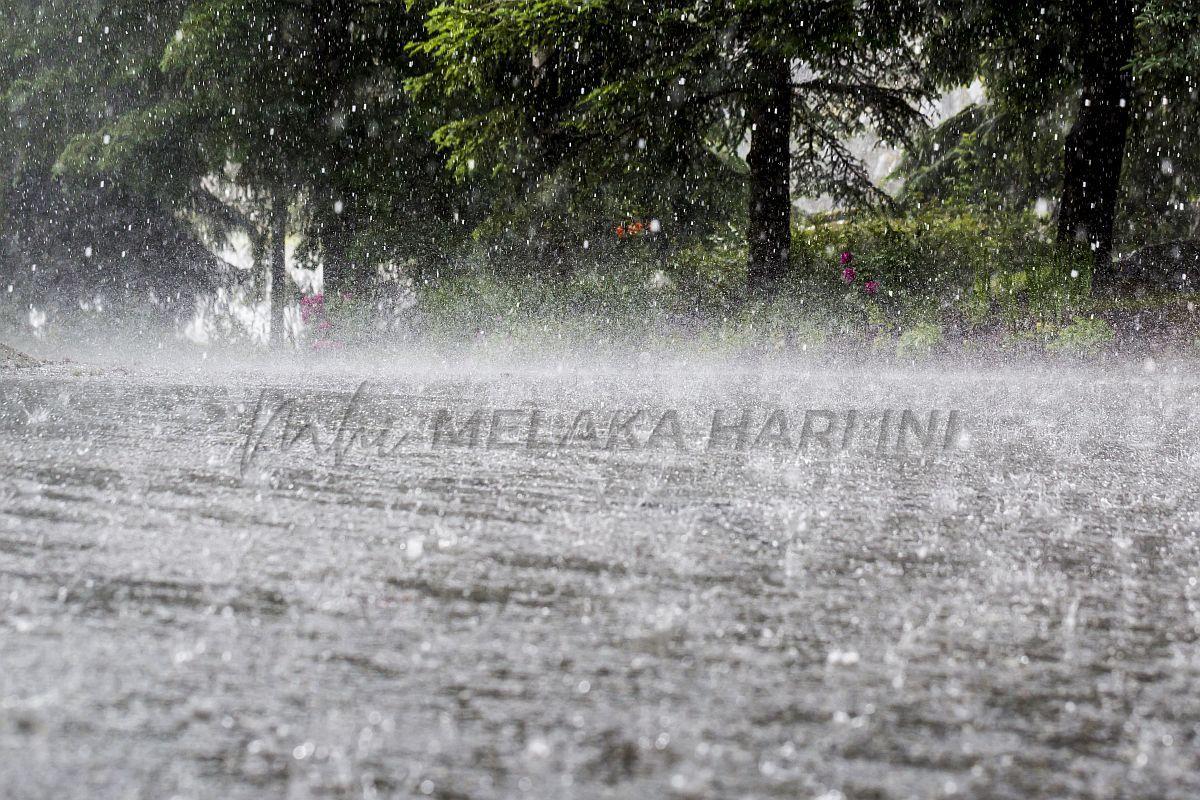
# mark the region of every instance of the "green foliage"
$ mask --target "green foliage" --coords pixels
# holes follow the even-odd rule
[[[944,339],[941,327],[935,323],[929,322],[919,322],[901,333],[896,344],[896,354],[901,357],[923,356],[933,351],[943,345]]]
[[[1081,318],[1063,327],[1053,339],[1047,344],[1047,348],[1053,351],[1069,354],[1082,355],[1095,355],[1114,339],[1114,332],[1110,324],[1099,318]]]
[[[185,294],[215,279],[214,260],[173,212],[169,178],[175,144],[128,155],[146,180],[119,183],[90,169],[72,170],[75,163],[88,167],[111,147],[97,132],[117,118],[143,115],[163,93],[157,55],[175,30],[186,3],[179,0],[0,0],[6,24],[0,34],[0,97],[7,113],[0,118],[0,147],[5,165],[0,193],[0,231],[10,283],[70,305],[104,296],[110,303],[130,293],[148,294],[166,307],[190,307]]]
[[[13,275],[28,276],[49,262],[82,285],[103,275],[118,286],[139,269],[159,274],[155,297],[177,296],[180,275],[215,274],[222,265],[199,244],[222,244],[234,230],[249,235],[256,256],[266,258],[276,199],[286,202],[288,232],[303,266],[323,265],[330,292],[351,288],[367,309],[379,273],[416,286],[424,304],[469,327],[495,316],[584,311],[605,327],[605,314],[715,318],[731,340],[736,326],[782,341],[835,341],[844,334],[919,349],[934,325],[946,336],[1003,326],[1010,334],[1043,336],[1080,312],[1092,281],[1088,254],[1057,249],[1049,221],[1062,177],[1062,139],[1075,111],[1088,32],[1078,3],[972,0],[950,3],[757,0],[749,3],[645,2],[641,0],[462,0],[394,2],[359,0],[0,0],[9,23],[0,34],[0,144],[6,165],[0,195],[4,251]],[[1200,108],[1194,80],[1200,65],[1200,6],[1156,0],[1139,6],[1134,122],[1125,165],[1122,224],[1126,243],[1195,234],[1200,190]],[[749,110],[763,91],[755,59],[781,58],[792,67],[792,188],[799,194],[832,198],[845,211],[803,220],[794,230],[792,267],[779,305],[753,303],[746,297],[746,145],[752,138]],[[900,203],[888,205],[848,143],[866,133],[905,147]],[[979,79],[987,97],[924,134],[917,109],[934,91]],[[656,222],[657,233],[619,238],[615,228],[633,221]],[[843,283],[838,255],[852,251],[856,280]],[[472,286],[482,293],[478,308],[466,300]],[[864,293],[867,280],[878,281],[878,296]]]
[[[1015,330],[1025,321],[1058,323],[1070,309],[1088,295],[1091,277],[1091,261],[1086,252],[1081,250],[1065,254],[1058,249],[1048,248],[1042,252],[1030,255],[1026,260],[1014,262],[1006,268],[993,271],[988,277],[986,287],[978,281],[972,289],[976,300],[988,300],[990,309],[998,308],[1010,328]]]
[[[1030,255],[1047,251],[1044,227],[1032,218],[1021,216],[983,216],[960,207],[939,206],[899,215],[863,214],[815,218],[798,229],[794,238],[793,258],[800,281],[840,288],[842,267],[837,256],[842,252],[850,252],[860,279],[878,280],[885,296],[904,295],[955,299],[980,277],[1003,267],[1026,261]]]
[[[647,3],[642,0],[516,0],[499,4],[488,0],[451,0],[435,6],[428,15],[428,38],[409,49],[432,62],[433,70],[409,84],[418,97],[473,107],[475,112],[449,120],[434,135],[460,176],[479,170],[525,194],[552,175],[581,195],[603,193],[620,197],[628,205],[651,210],[664,224],[688,234],[696,223],[726,210],[712,205],[702,187],[743,182],[746,168],[740,149],[752,131],[747,107],[762,93],[753,64],[761,57],[782,57],[799,68],[793,81],[793,184],[799,191],[850,200],[877,199],[879,194],[847,140],[870,129],[887,141],[905,142],[921,120],[915,106],[928,92],[911,39],[921,15],[911,3],[799,3],[768,0],[747,4]]]
[[[58,40],[34,61],[60,84],[69,76],[78,81],[85,115],[48,144],[44,161],[61,180],[121,187],[128,194],[152,198],[171,214],[185,217],[218,244],[234,229],[247,233],[264,254],[273,197],[285,197],[291,210],[289,231],[304,234],[299,257],[308,264],[324,263],[329,284],[345,287],[367,283],[378,267],[414,258],[426,260],[467,237],[479,203],[477,185],[454,182],[432,138],[437,112],[413,104],[402,88],[405,79],[423,69],[403,48],[422,31],[425,7],[365,0],[316,0],[302,5],[285,0],[177,0],[148,13],[149,4],[135,0],[98,1],[64,21],[63,34],[87,31],[75,53]],[[29,20],[28,30],[41,34],[60,30],[47,16]],[[99,87],[111,95],[95,94],[96,63],[101,67]],[[66,59],[81,53],[84,69]],[[129,72],[110,80],[105,70]],[[101,21],[107,34],[93,40]]]
[[[931,73],[943,88],[952,88],[979,79],[986,93],[985,103],[970,106],[919,137],[907,151],[896,175],[906,181],[902,199],[908,203],[937,199],[966,202],[985,209],[1019,212],[1040,205],[1048,215],[1055,207],[1062,181],[1065,134],[1076,116],[1086,52],[1100,34],[1090,16],[1100,5],[1091,3],[962,0],[947,7],[926,38]],[[1140,4],[1132,70],[1135,78],[1127,103],[1133,109],[1121,178],[1116,235],[1118,249],[1196,235],[1196,207],[1200,200],[1200,149],[1193,134],[1200,124],[1200,101],[1194,79],[1200,64],[1200,7],[1189,0],[1155,0]]]
[[[611,264],[644,263],[661,270],[667,262],[669,254],[693,246],[702,239],[698,230],[681,224],[648,201],[644,204],[620,192],[575,192],[576,184],[561,175],[552,175],[535,182],[524,195],[494,199],[486,218],[472,230],[472,263],[499,275],[537,274],[553,279],[592,269],[608,269]],[[616,229],[639,221],[643,227],[639,235],[619,237]],[[721,202],[714,191],[709,198],[714,205]]]
[[[696,308],[724,308],[734,305],[743,295],[746,284],[746,264],[744,243],[738,231],[730,228],[723,232],[717,232],[672,256],[666,268],[666,273],[684,296],[694,297]]]
[[[1001,322],[1011,330],[1043,322],[1058,322],[1090,294],[1091,262],[1086,253],[1063,251],[1054,244],[1050,228],[1031,214],[979,214],[958,206],[938,206],[893,216],[872,214],[841,217],[815,217],[795,232],[793,260],[796,266],[792,292],[814,304],[859,314],[865,326],[901,334],[915,321],[946,320],[966,329],[983,328]],[[852,287],[843,282],[839,253],[853,253],[852,265],[857,274]],[[862,292],[866,280],[878,281],[879,293],[873,301]]]
[[[1039,200],[1048,211],[1050,198],[1056,198],[1062,177],[1062,138],[1054,127],[1062,124],[1061,117],[1045,113],[1034,116],[1005,109],[1002,97],[988,104],[972,104],[938,125],[922,133],[906,151],[893,177],[905,180],[900,199],[905,207],[918,208],[931,202],[973,207],[985,213],[1018,213],[1036,208]]]

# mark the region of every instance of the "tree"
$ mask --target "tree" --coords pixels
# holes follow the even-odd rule
[[[572,0],[450,0],[430,10],[427,39],[411,51],[432,61],[433,70],[411,84],[414,90],[477,107],[478,112],[445,124],[435,135],[461,174],[482,166],[495,177],[529,182],[556,170],[607,174],[619,179],[642,181],[717,163],[742,171],[747,189],[748,288],[754,293],[773,293],[787,272],[792,190],[856,201],[883,198],[845,142],[851,136],[871,128],[888,141],[904,142],[921,120],[915,105],[929,93],[911,37],[920,18],[911,4],[841,0],[649,3],[642,0],[598,0],[582,5]]]
[[[1149,0],[1136,20],[1137,39],[1132,64],[1134,92],[1131,101],[1133,118],[1123,183],[1126,202],[1123,214],[1129,233],[1157,239],[1200,236],[1200,142],[1194,133],[1200,128],[1200,14],[1200,4],[1193,0]]]
[[[165,148],[144,165],[156,178],[136,187],[63,169],[63,157],[77,137],[91,134],[121,116],[135,113],[158,95],[163,81],[156,64],[166,41],[173,35],[183,11],[183,1],[151,2],[147,0],[0,0],[7,24],[0,34],[0,94],[8,112],[0,121],[0,150],[5,176],[0,192],[0,221],[10,284],[27,284],[40,295],[70,306],[102,296],[110,303],[117,297],[137,293],[170,307],[186,309],[189,294],[204,287],[218,263],[173,212],[172,201],[162,177],[172,166],[174,155]],[[98,137],[97,147],[109,145]]]
[[[1103,269],[1107,266],[1112,249],[1116,207],[1133,102],[1130,67],[1133,54],[1135,9],[1128,0],[1097,0],[1076,4],[1073,21],[1076,31],[1074,68],[1080,87],[1075,120],[1064,142],[1063,186],[1059,211],[1058,239],[1063,243],[1086,242],[1095,253],[1095,262]]]
[[[1082,3],[1026,2],[1008,3],[968,0],[933,10],[927,51],[939,86],[950,87],[982,79],[988,102],[950,119],[908,155],[904,171],[910,179],[909,192],[944,196],[957,183],[973,200],[1020,208],[1057,195],[1058,238],[1065,246],[1083,242],[1093,251],[1097,276],[1103,279],[1120,236],[1134,240],[1195,226],[1196,214],[1180,225],[1188,198],[1194,196],[1200,152],[1187,132],[1198,123],[1193,74],[1197,63],[1187,54],[1196,52],[1194,3],[1175,0],[1145,3],[1097,0]]]
[[[466,235],[453,219],[467,217],[469,200],[445,171],[445,160],[432,143],[433,115],[413,104],[401,84],[422,65],[403,51],[424,20],[420,8],[368,0],[192,0],[183,4],[178,23],[160,43],[155,63],[162,88],[145,102],[74,137],[63,160],[64,170],[153,192],[168,185],[180,211],[219,240],[233,227],[249,233],[272,287],[272,338],[279,339],[288,298],[285,242],[289,234],[303,239],[297,253],[311,264],[323,264],[327,289],[344,292],[368,290],[377,264],[436,254],[448,237]]]

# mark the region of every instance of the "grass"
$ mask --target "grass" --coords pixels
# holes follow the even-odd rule
[[[895,291],[871,297],[843,284],[794,284],[772,301],[748,299],[732,291],[703,293],[687,283],[663,282],[661,268],[634,271],[628,267],[620,273],[578,273],[563,281],[546,281],[533,276],[505,278],[484,273],[469,274],[410,290],[395,326],[387,331],[370,330],[373,336],[425,342],[471,342],[536,346],[547,341],[583,348],[608,344],[649,350],[686,342],[714,350],[794,352],[852,356],[861,354],[916,359],[941,353],[982,351],[1092,356],[1114,351],[1199,353],[1200,319],[1187,296],[1163,293],[1132,300],[1100,298],[1074,291],[1036,293],[1029,283],[1006,274],[983,289],[952,287],[928,295]],[[336,330],[347,332],[357,327],[334,319]],[[362,320],[370,317],[348,308]]]
[[[810,217],[795,227],[790,271],[777,296],[768,300],[747,296],[743,236],[732,226],[688,243],[666,244],[646,237],[593,244],[570,268],[541,266],[536,259],[493,259],[485,243],[439,271],[412,269],[406,282],[392,281],[371,289],[329,292],[327,311],[335,344],[471,343],[538,347],[548,342],[583,348],[607,345],[651,349],[687,343],[717,350],[818,353],[852,358],[864,355],[914,359],[955,352],[1043,353],[1094,358],[1110,352],[1200,354],[1200,323],[1195,296],[1162,291],[1135,297],[1093,295],[1088,258],[1058,250],[1045,222],[1026,216],[987,219],[948,208],[900,216]],[[254,340],[231,309],[212,309],[213,336],[231,345],[248,346]],[[129,314],[110,311],[95,320],[102,327],[139,319],[136,305]],[[877,282],[878,293],[867,294],[867,281]]]
[[[464,259],[456,274],[406,289],[411,308],[400,333],[417,339],[535,341],[547,339],[581,345],[609,342],[648,348],[686,340],[712,348],[888,355],[909,360],[943,352],[983,350],[1093,356],[1112,351],[1134,352],[1172,350],[1193,356],[1200,333],[1195,303],[1189,296],[1163,291],[1137,297],[1104,297],[1092,294],[1089,256],[1059,249],[1046,222],[1029,215],[986,218],[956,209],[939,208],[901,216],[811,217],[795,227],[789,275],[777,297],[767,300],[746,296],[745,254],[740,233],[732,227],[671,251],[647,239],[608,244],[605,259],[583,262],[565,275],[498,270],[486,255]],[[866,293],[867,281],[877,282],[877,295]],[[842,273],[846,265],[855,268],[851,281]]]

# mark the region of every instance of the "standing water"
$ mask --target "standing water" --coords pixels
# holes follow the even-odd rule
[[[797,360],[754,364],[698,357],[599,363],[570,359],[501,365],[425,359],[386,372],[208,369],[111,371],[60,365],[0,372],[0,783],[7,798],[519,797],[854,798],[1196,797],[1200,792],[1200,380],[1189,370],[1136,365],[830,370]]]

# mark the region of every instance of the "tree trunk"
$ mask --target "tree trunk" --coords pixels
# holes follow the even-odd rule
[[[791,78],[788,60],[775,54],[755,57],[753,64],[752,88],[747,107],[752,127],[750,147],[747,159],[750,175],[748,243],[748,288],[752,294],[769,295],[774,293],[787,272],[791,246],[790,151],[791,113]]]
[[[1077,116],[1065,142],[1063,187],[1059,215],[1058,239],[1061,244],[1086,243],[1094,253],[1095,274],[1099,275],[1109,269],[1113,240],[1113,232],[1123,159],[1131,116],[1131,77],[1128,67],[1132,54],[1135,30],[1132,4],[1120,0],[1084,3],[1079,22],[1081,34],[1081,91]]]
[[[343,176],[349,168],[344,157],[334,148],[327,174],[323,169],[321,176],[313,176],[317,182],[313,195],[323,206],[317,220],[323,256],[323,287],[326,294],[349,292],[359,279],[356,268],[347,259],[353,224],[354,204],[349,197],[344,197],[340,182],[334,176]],[[349,72],[348,59],[355,47],[354,20],[354,5],[343,0],[319,0],[310,6],[308,23],[316,33],[314,63],[325,64],[326,74],[337,77],[323,85],[322,113],[332,117],[352,102],[355,83],[339,79]],[[334,211],[339,200],[345,202],[341,211]]]
[[[285,320],[285,310],[291,303],[291,293],[287,287],[285,238],[288,220],[287,200],[282,190],[273,199],[271,212],[270,227],[271,321],[269,337],[273,346],[283,345],[286,337]]]
[[[346,218],[353,212],[348,208],[344,208],[340,214],[336,213],[322,224],[321,243],[323,254],[323,286],[326,293],[332,295],[345,292],[351,292],[356,288],[361,276],[357,267],[351,263],[348,256],[353,222]],[[334,201],[330,198],[329,203],[332,208]]]

